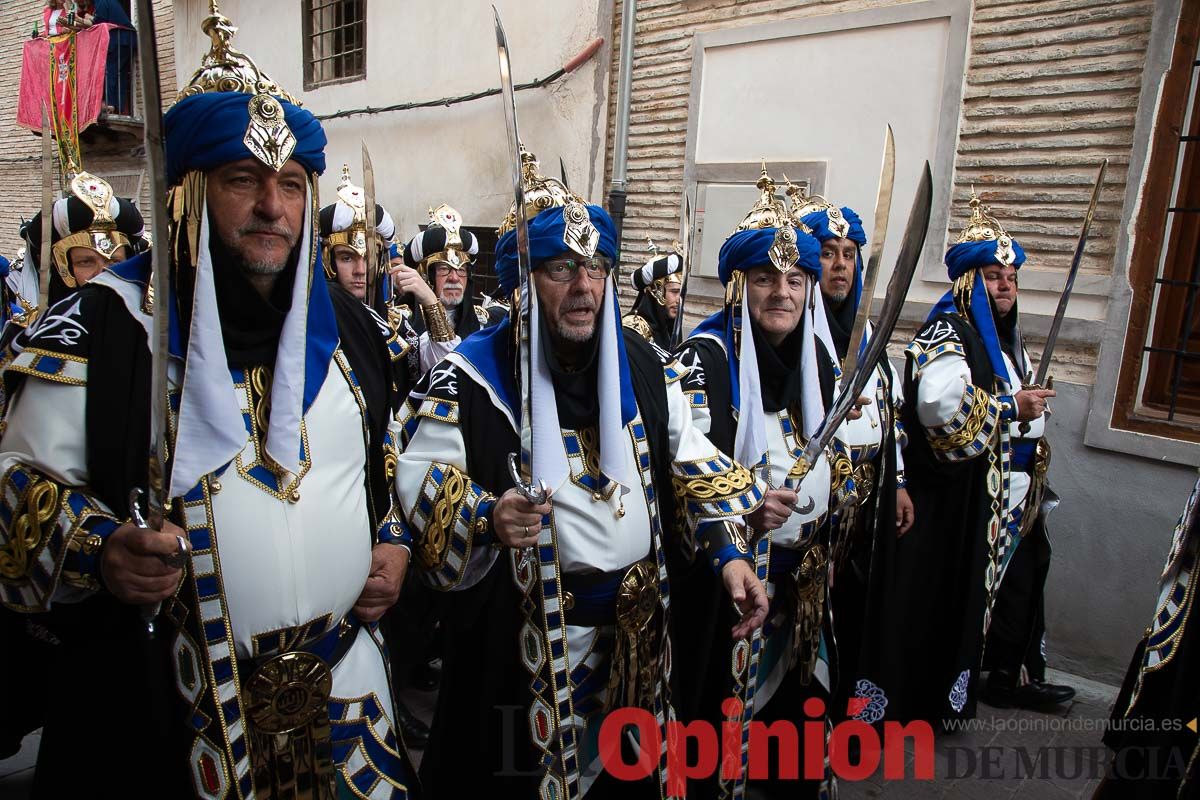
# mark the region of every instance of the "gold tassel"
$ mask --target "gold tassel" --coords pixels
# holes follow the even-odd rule
[[[790,599],[794,609],[794,625],[790,664],[799,669],[801,684],[807,686],[811,681],[819,654],[826,595],[827,567],[828,560],[825,547],[817,543],[807,551],[801,564],[792,574],[789,586]]]

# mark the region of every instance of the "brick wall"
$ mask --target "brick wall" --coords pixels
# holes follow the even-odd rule
[[[1122,208],[1142,68],[1149,39],[1153,3],[1147,0],[975,0],[970,32],[968,64],[955,167],[950,229],[956,236],[965,218],[966,200],[972,185],[1027,251],[1032,263],[1066,269],[1100,158],[1110,158],[1108,176],[1082,270],[1094,274],[1110,274]],[[635,36],[628,169],[628,204],[623,236],[626,269],[640,261],[647,234],[663,245],[677,236],[679,197],[682,190],[693,39],[695,32],[879,7],[893,2],[786,0],[638,0]],[[1061,355],[1087,383],[1094,368],[1096,346],[1066,348]],[[613,47],[606,177],[611,175],[620,48]],[[621,0],[616,1],[613,42],[620,42]]]
[[[35,21],[41,30],[43,0],[6,0],[0,7],[0,73],[9,76],[0,95],[0,185],[5,188],[0,194],[0,253],[11,259],[21,245],[18,230],[22,217],[28,219],[39,209],[41,201],[41,140],[36,134],[15,124],[23,45],[30,35]],[[85,168],[103,178],[115,173],[128,173],[130,177],[113,179],[118,192],[129,191],[138,184],[137,176],[144,169],[140,129],[118,129],[97,125],[82,134],[81,146]],[[174,31],[171,0],[153,0],[159,39],[160,70],[165,100],[169,102],[175,96]],[[145,210],[149,197],[146,187],[147,181],[142,181],[143,190],[139,205]]]

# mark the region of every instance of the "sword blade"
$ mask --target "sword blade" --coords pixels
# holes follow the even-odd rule
[[[684,313],[691,267],[691,250],[694,231],[694,214],[691,204],[690,196],[685,193],[684,200],[684,210],[680,240],[683,261],[680,278],[680,298],[676,317],[674,321],[671,344],[673,348],[677,348],[682,344],[683,338]]]
[[[1065,285],[1056,309],[1039,363],[1034,383],[1038,386],[1045,386],[1046,380],[1059,333],[1073,288],[1081,263],[1083,254],[1097,206],[1109,160],[1105,158],[1102,162],[1092,191],[1089,206],[1082,224]]]
[[[875,208],[874,226],[869,257],[863,278],[863,286],[845,360],[842,368],[844,373],[852,373],[857,365],[859,352],[869,319],[890,217],[895,175],[895,148],[892,128],[889,123],[886,128],[884,153]]]
[[[168,392],[167,369],[169,354],[169,238],[166,206],[167,193],[162,111],[162,101],[154,17],[152,2],[138,3],[138,37],[139,43],[147,172],[150,180],[150,200],[147,211],[156,245],[151,250],[151,283],[154,296],[151,347],[151,412],[148,495],[148,508],[151,528],[160,529],[166,505],[165,471],[168,416]]]
[[[378,243],[376,236],[376,218],[375,184],[373,166],[366,142],[361,145],[361,153],[363,174],[364,206],[366,237],[366,255],[367,269],[366,274],[367,304],[386,316],[386,308],[379,307],[380,303],[378,288],[380,284]]]
[[[36,304],[41,310],[49,306],[49,276],[52,268],[51,259],[52,218],[55,191],[53,186],[54,174],[52,147],[52,136],[48,112],[45,104],[42,104],[42,152],[41,157],[42,179],[42,199],[41,240],[39,251],[39,264],[40,270],[38,276],[39,296]]]
[[[897,323],[923,248],[929,224],[932,195],[932,180],[929,164],[925,162],[923,172],[915,195],[898,258],[890,280],[878,322],[863,357],[858,360],[855,371],[843,380],[841,392],[827,413],[817,433],[811,438],[792,471],[800,471],[800,478],[830,442],[863,390],[876,365],[885,354],[887,345]]]
[[[531,313],[536,301],[531,276],[531,264],[522,170],[521,147],[507,39],[498,11],[493,7],[502,100],[512,172],[519,281],[519,302],[517,317],[519,351],[518,372],[521,407],[520,438],[522,451],[518,463],[514,464],[510,455],[510,467],[520,475],[519,487],[530,501],[535,502],[543,483],[533,478],[534,451],[532,394],[533,357],[530,336]],[[545,492],[541,491],[541,501],[545,500]]]

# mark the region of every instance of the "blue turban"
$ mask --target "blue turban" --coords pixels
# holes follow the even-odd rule
[[[212,92],[187,97],[176,103],[164,116],[168,186],[177,185],[186,173],[193,170],[206,171],[222,165],[254,157],[242,140],[250,121],[249,103],[254,95],[234,92]],[[280,98],[285,121],[296,139],[296,145],[291,157],[311,173],[322,174],[325,168],[324,150],[327,140],[320,122],[308,111]]]
[[[728,284],[735,270],[745,271],[758,266],[773,265],[769,255],[777,232],[777,228],[762,228],[736,232],[726,239],[719,252],[718,273],[723,285]],[[819,280],[821,274],[820,245],[812,235],[796,229],[796,245],[800,256],[797,265]]]
[[[10,271],[11,264],[9,260],[0,254],[0,278],[7,277]]]
[[[945,260],[950,280],[955,280],[971,269],[985,267],[991,264],[1001,264],[994,255],[998,245],[994,239],[972,242],[963,242],[953,245],[946,253]],[[1012,239],[1012,246],[1015,256],[1012,266],[1019,269],[1027,259],[1024,250],[1016,240]]]
[[[996,239],[972,242],[963,242],[953,245],[947,252],[945,258],[949,278],[952,282],[973,269],[978,269],[975,275],[970,304],[968,311],[971,323],[982,339],[995,377],[1008,383],[1009,378],[992,313],[990,299],[982,274],[982,268],[992,264],[1000,264],[995,255],[997,244]],[[952,288],[939,301],[930,312],[927,322],[944,313],[955,313],[957,309]],[[1012,266],[1019,269],[1026,259],[1025,251],[1016,240],[1012,238],[1012,246],[1015,256]]]
[[[564,242],[565,223],[563,217],[563,207],[552,207],[541,212],[528,222],[528,233],[530,250],[531,266],[560,254],[569,249]],[[515,230],[509,230],[498,240],[495,253],[495,269],[501,296],[508,295],[516,288],[519,277],[516,236]],[[599,206],[588,204],[586,208],[592,223],[599,233],[600,240],[595,253],[616,260],[618,246],[615,226],[607,212]]]
[[[829,226],[829,219],[827,209],[806,214],[801,221],[813,231],[813,235],[822,243],[831,239],[840,238]],[[843,207],[839,210],[849,225],[847,238],[856,243],[860,249],[866,244],[867,240],[860,216],[848,207]],[[860,251],[856,258],[856,268],[853,284],[853,308],[857,311],[862,292],[863,266]],[[866,344],[867,340],[865,336],[862,343]]]

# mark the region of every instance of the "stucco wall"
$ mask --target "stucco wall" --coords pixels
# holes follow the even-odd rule
[[[1061,383],[1046,432],[1053,449],[1049,480],[1063,502],[1050,518],[1050,537],[1053,553],[1046,593],[1047,643],[1050,666],[1116,684],[1123,675],[1138,639],[1152,618],[1156,605],[1157,579],[1164,563],[1174,526],[1195,480],[1195,469],[1082,445],[1091,388],[1077,384]]]

